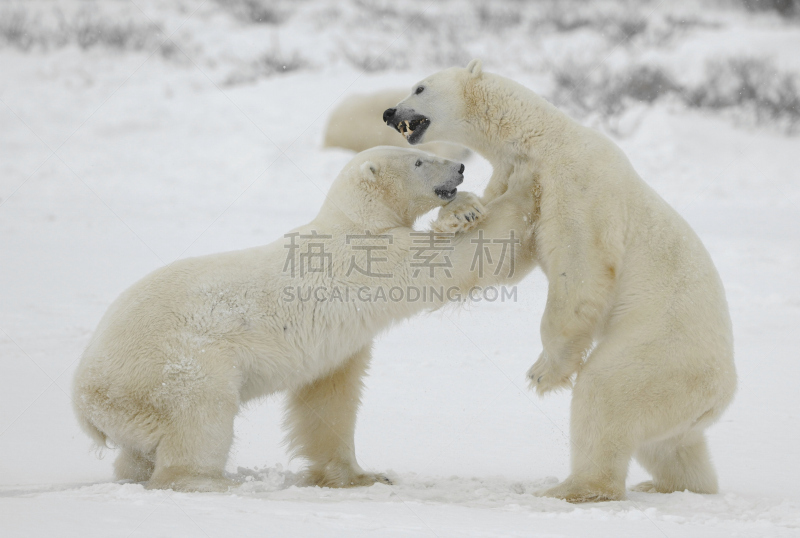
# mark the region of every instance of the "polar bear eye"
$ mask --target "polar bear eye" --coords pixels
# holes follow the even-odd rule
[[[423,164],[421,160],[417,160],[415,164],[416,167],[418,167],[422,165]]]
[[[424,87],[420,86],[421,87],[417,87],[415,91],[415,94],[419,94],[423,92],[424,91]]]

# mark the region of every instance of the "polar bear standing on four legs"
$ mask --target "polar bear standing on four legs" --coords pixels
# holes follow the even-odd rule
[[[448,301],[443,289],[469,290],[472,286],[503,281],[515,266],[519,276],[530,270],[531,204],[524,192],[498,199],[488,209],[497,216],[483,217],[477,198],[461,195],[462,218],[481,220],[475,231],[436,239],[447,243],[450,265],[435,271],[421,264],[417,245],[428,237],[410,228],[417,217],[455,198],[465,166],[413,149],[381,147],[358,154],[338,175],[316,219],[272,244],[256,248],[181,260],[146,276],[122,294],[108,309],[80,362],[74,381],[75,410],[82,427],[102,447],[108,439],[121,450],[115,462],[116,478],[147,482],[147,488],[170,488],[186,491],[222,491],[235,484],[222,475],[233,438],[234,417],[244,402],[283,390],[289,393],[285,424],[292,453],[308,460],[307,482],[321,486],[350,487],[388,480],[384,476],[363,471],[356,460],[353,444],[356,416],[373,338],[392,323]],[[488,239],[501,239],[514,229],[519,248],[499,262],[496,272],[483,276],[470,270],[477,230]],[[413,301],[397,297],[411,287],[428,294]],[[501,260],[503,245],[490,242],[487,258]]]
[[[636,490],[666,492],[685,490],[713,494],[718,488],[704,433],[732,401],[736,385],[731,324],[724,289],[709,254],[688,224],[639,177],[622,151],[606,137],[575,122],[532,91],[508,79],[482,71],[480,62],[472,61],[467,68],[450,68],[416,83],[409,97],[384,113],[383,120],[406,136],[411,144],[442,140],[463,144],[487,158],[495,168],[482,202],[487,203],[509,190],[525,184],[536,200],[535,255],[550,283],[541,328],[543,351],[528,373],[531,385],[540,394],[572,386],[571,425],[571,474],[564,482],[540,494],[574,502],[623,499],[629,460],[634,456],[654,479],[637,486]],[[462,229],[469,224],[451,219],[449,230]],[[451,212],[460,203],[458,199],[449,206]]]

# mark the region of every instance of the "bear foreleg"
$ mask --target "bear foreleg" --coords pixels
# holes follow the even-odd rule
[[[288,442],[293,455],[308,459],[309,466],[306,472],[306,484],[324,487],[345,487],[368,486],[376,482],[391,483],[389,479],[380,474],[366,472],[357,464],[354,447],[354,435],[357,411],[359,406],[363,387],[362,379],[368,367],[371,356],[371,344],[352,356],[343,365],[328,376],[318,379],[290,394],[284,423],[288,430]]]

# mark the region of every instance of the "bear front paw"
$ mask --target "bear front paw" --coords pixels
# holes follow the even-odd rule
[[[569,476],[565,481],[554,487],[547,489],[534,492],[534,495],[538,497],[549,497],[561,499],[571,503],[601,502],[604,501],[616,501],[625,499],[624,484],[622,488],[617,484],[610,483],[606,481],[588,480],[582,480],[576,477]]]
[[[630,488],[631,491],[639,492],[652,493],[657,493],[659,492],[655,485],[653,481],[644,481]]]
[[[541,396],[554,390],[563,389],[568,389],[572,387],[572,382],[571,377],[573,372],[565,372],[558,368],[554,361],[549,360],[543,351],[539,358],[533,366],[527,371],[527,376],[530,388],[536,390],[537,394]]]
[[[335,488],[368,487],[376,483],[380,483],[388,485],[393,485],[393,481],[386,474],[365,472],[359,469],[345,468],[329,466],[323,469],[315,468],[307,470],[304,477],[299,483],[304,486],[311,486]]]
[[[466,192],[467,193],[458,192],[455,199],[440,209],[438,219],[431,224],[431,228],[434,232],[441,233],[455,233],[467,231],[476,225],[485,215],[487,211],[476,195]]]

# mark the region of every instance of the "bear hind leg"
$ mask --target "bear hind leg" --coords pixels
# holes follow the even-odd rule
[[[667,493],[687,490],[697,493],[712,494],[718,492],[717,476],[711,461],[704,432],[700,430],[692,430],[684,434],[661,441],[648,443],[637,449],[636,458],[652,476],[654,480],[641,483],[630,489],[637,491]]]
[[[629,463],[636,449],[637,439],[641,437],[641,425],[620,404],[620,389],[615,379],[614,359],[623,353],[622,349],[607,342],[599,344],[577,377],[573,391],[570,416],[571,446],[571,473],[563,482],[551,488],[535,493],[539,496],[559,498],[574,503],[623,500],[626,494],[625,483]]]
[[[190,409],[176,412],[164,430],[155,452],[155,467],[151,477],[147,484],[147,489],[172,489],[176,491],[226,491],[240,484],[224,477],[224,468],[233,439],[233,428],[235,415],[238,411],[238,396],[233,394],[223,395],[206,394],[206,404],[194,406]]]
[[[149,480],[153,473],[155,464],[152,459],[148,458],[140,452],[123,447],[114,462],[114,473],[117,480],[129,480],[135,482],[145,482]]]

